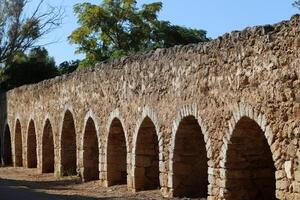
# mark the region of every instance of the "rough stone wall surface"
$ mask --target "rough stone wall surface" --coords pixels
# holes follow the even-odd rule
[[[276,198],[281,199],[300,199],[300,122],[300,16],[293,16],[290,21],[285,21],[278,24],[248,28],[240,32],[236,31],[218,38],[208,43],[184,46],[178,46],[168,49],[160,49],[143,54],[124,58],[106,63],[68,75],[41,82],[37,84],[20,87],[3,94],[1,100],[1,143],[4,147],[4,129],[7,122],[11,134],[13,161],[15,157],[15,137],[16,121],[20,120],[23,145],[23,163],[26,163],[28,127],[30,120],[34,120],[37,142],[37,167],[42,170],[42,136],[46,120],[49,118],[54,136],[55,162],[55,174],[61,174],[60,158],[61,134],[64,115],[67,110],[72,113],[75,125],[77,148],[77,171],[83,171],[83,138],[85,123],[90,116],[93,120],[96,127],[99,149],[99,179],[107,185],[106,151],[108,134],[112,120],[116,117],[121,121],[126,139],[127,159],[127,180],[128,188],[135,191],[134,174],[136,143],[140,125],[147,116],[153,121],[158,138],[160,182],[161,191],[164,196],[174,196],[173,172],[174,152],[177,129],[182,119],[192,115],[199,123],[205,144],[208,163],[208,188],[207,195],[209,199],[235,199],[230,193],[230,188],[228,184],[227,153],[236,124],[244,117],[251,119],[259,126],[270,150],[275,169],[274,176],[276,183]],[[186,144],[195,142],[191,139],[184,140]]]

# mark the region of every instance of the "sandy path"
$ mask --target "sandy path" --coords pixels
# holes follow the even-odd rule
[[[102,200],[115,199],[143,199],[147,200],[154,199],[162,199],[159,190],[140,192],[136,194],[133,194],[127,191],[126,185],[118,186],[107,188],[100,187],[97,181],[85,183],[81,183],[79,177],[69,177],[61,179],[54,178],[53,174],[38,174],[35,169],[13,168],[0,168],[0,199],[3,200],[57,200],[93,200],[98,199]]]

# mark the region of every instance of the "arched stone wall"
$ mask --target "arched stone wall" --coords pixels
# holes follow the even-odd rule
[[[101,145],[100,141],[99,130],[97,123],[97,119],[92,111],[90,109],[85,116],[84,121],[83,132],[81,142],[80,156],[82,161],[81,176],[82,174],[83,181],[98,180],[100,177],[100,161],[101,163],[100,154]]]
[[[276,171],[275,164],[276,160],[275,156],[275,152],[271,152],[271,147],[273,143],[274,136],[268,123],[265,116],[257,111],[249,104],[240,103],[232,106],[233,108],[233,116],[229,122],[229,130],[224,139],[224,143],[221,149],[221,165],[223,168],[221,171],[221,177],[223,177],[225,181],[224,190],[222,190],[222,194],[225,199],[275,199],[276,181],[275,173]]]
[[[159,173],[159,186],[165,198],[174,195],[174,175],[173,162],[177,131],[185,117],[193,116],[195,120],[188,120],[199,124],[196,133],[202,132],[206,150],[208,183],[207,198],[221,200],[228,199],[226,158],[231,144],[232,133],[239,121],[243,116],[253,120],[261,129],[271,150],[275,168],[276,199],[299,199],[300,172],[300,135],[300,85],[299,32],[300,16],[296,15],[286,22],[265,26],[259,26],[229,33],[209,42],[156,50],[107,62],[100,63],[95,66],[39,83],[16,88],[0,95],[0,125],[1,155],[3,159],[4,131],[6,124],[10,126],[13,157],[15,159],[15,141],[16,119],[20,120],[23,137],[23,161],[27,164],[27,133],[29,119],[34,119],[37,144],[37,152],[38,170],[42,169],[42,137],[45,119],[49,118],[53,129],[55,156],[55,175],[63,175],[62,151],[65,144],[63,133],[65,112],[71,112],[73,120],[72,130],[73,150],[73,172],[82,172],[83,166],[83,139],[86,113],[91,109],[96,116],[93,120],[99,135],[99,156],[100,184],[109,185],[107,177],[107,156],[109,130],[114,119],[119,119],[124,131],[127,155],[127,183],[129,190],[135,191],[137,158],[137,143],[141,125],[146,117],[152,120],[158,141]],[[158,143],[153,139],[151,145]]]
[[[183,107],[179,112],[175,120],[173,121],[171,141],[169,151],[169,175],[168,192],[167,196],[185,196],[206,198],[208,194],[207,190],[208,186],[208,158],[211,154],[210,140],[206,128],[203,123],[199,113],[195,104],[194,104]],[[193,174],[189,172],[193,170]]]
[[[62,120],[61,132],[60,141],[61,144],[60,149],[61,167],[60,174],[64,176],[73,175],[77,174],[77,151],[75,122],[74,119],[74,115],[71,111],[71,110],[67,109],[64,113],[64,116]]]
[[[160,132],[159,127],[157,116],[151,108],[146,106],[142,111],[142,117],[138,123],[134,133],[133,139],[132,158],[132,173],[131,171],[132,179],[132,191],[135,191],[149,189],[153,189],[162,187],[159,179],[160,173],[160,169],[159,165],[162,165],[163,157],[162,158],[163,146],[163,138]]]
[[[130,152],[128,138],[124,121],[118,109],[114,109],[116,110],[112,111],[109,117],[105,139],[104,154],[104,162],[106,167],[103,172],[105,178],[106,179],[102,180],[104,186],[108,187],[109,186],[119,184],[126,184],[129,176],[131,175],[126,171],[131,167],[130,162]]]

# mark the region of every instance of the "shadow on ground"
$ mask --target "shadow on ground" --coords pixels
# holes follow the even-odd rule
[[[15,180],[5,179],[0,179],[0,200],[15,200],[19,199],[28,200],[84,200],[103,200],[118,199],[114,197],[110,197],[96,198],[91,197],[76,195],[64,195],[50,194],[37,190],[42,189],[50,190],[55,187],[55,191],[60,189],[63,190],[65,186],[72,184],[76,184],[77,182],[76,180],[52,181],[42,181],[44,182],[34,181]]]

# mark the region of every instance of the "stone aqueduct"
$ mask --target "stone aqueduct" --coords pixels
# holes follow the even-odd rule
[[[3,164],[33,168],[37,167],[42,173],[53,172],[57,175],[81,174],[83,181],[98,180],[104,186],[119,184],[127,184],[129,190],[133,191],[160,188],[163,196],[196,196],[211,199],[245,200],[262,199],[300,199],[300,59],[300,16],[293,16],[291,20],[272,25],[248,28],[240,32],[236,31],[207,43],[162,49],[109,62],[79,72],[11,90],[1,96],[1,156]]]

